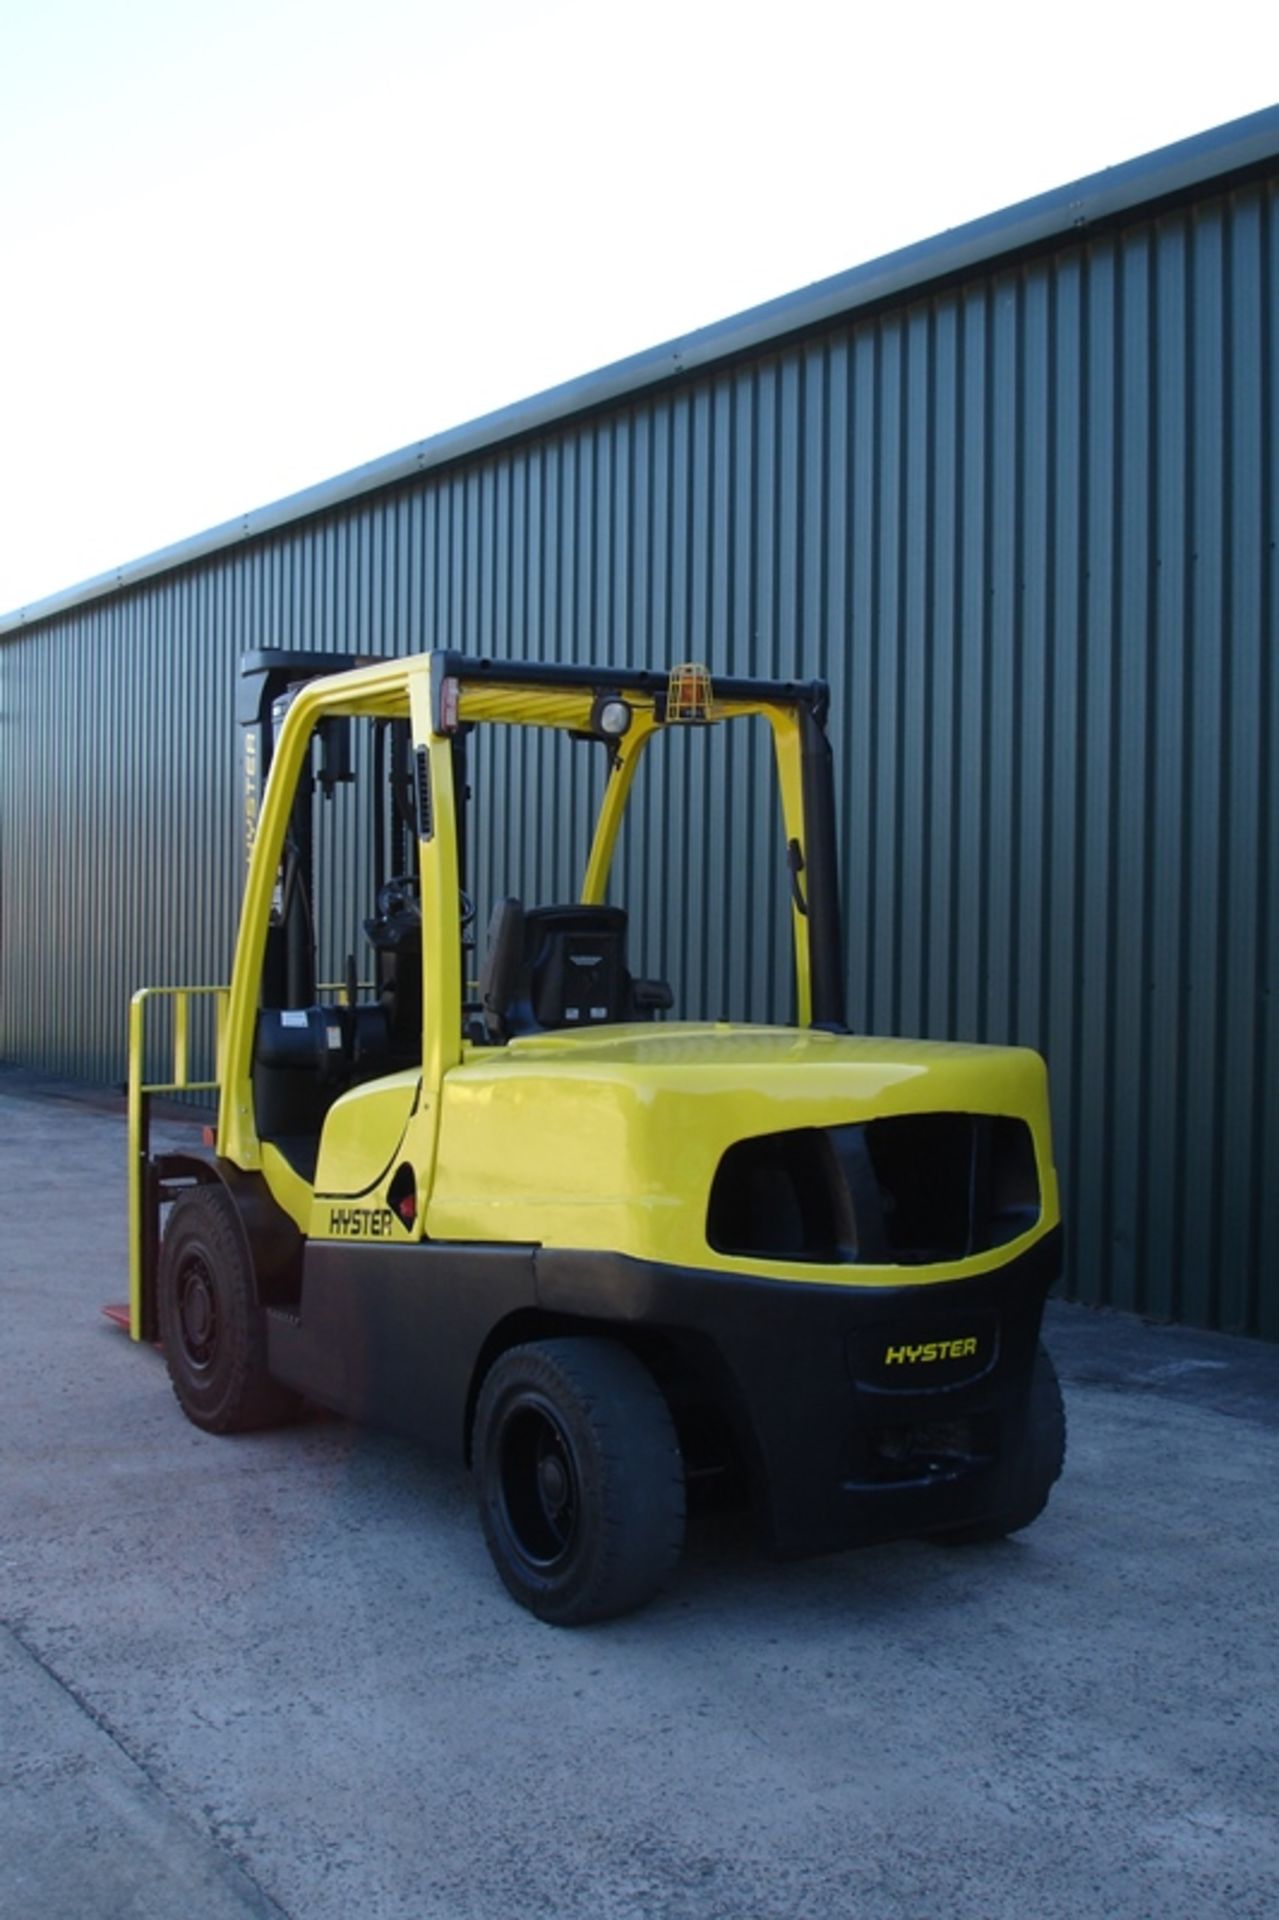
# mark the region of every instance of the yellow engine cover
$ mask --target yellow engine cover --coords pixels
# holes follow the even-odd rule
[[[501,1049],[474,1049],[444,1080],[436,1170],[425,1230],[436,1240],[534,1243],[559,1248],[606,1250],[664,1263],[850,1285],[919,1284],[998,1267],[1048,1232],[1060,1217],[1051,1154],[1046,1072],[1039,1055],[1024,1049],[858,1037],[787,1028],[668,1024],[614,1027],[596,1034],[550,1033],[517,1038]],[[749,1259],[719,1252],[706,1239],[707,1205],[715,1172],[726,1149],[746,1138],[794,1129],[834,1127],[889,1116],[944,1111],[1019,1117],[1031,1127],[1042,1203],[1034,1225],[1013,1242],[957,1262],[908,1268]]]

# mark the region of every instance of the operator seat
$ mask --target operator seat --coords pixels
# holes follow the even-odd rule
[[[627,914],[622,907],[590,904],[550,905],[527,910],[512,896],[497,904],[490,922],[486,952],[478,984],[484,1038],[497,1044],[517,1033],[589,1027],[647,1018],[672,1004],[670,990],[661,982],[634,981],[626,967]]]

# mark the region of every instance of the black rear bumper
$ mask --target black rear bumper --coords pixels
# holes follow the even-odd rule
[[[662,1347],[671,1363],[697,1381],[729,1424],[746,1465],[764,1540],[779,1555],[796,1555],[929,1533],[980,1522],[1002,1511],[1025,1437],[1030,1383],[1045,1298],[1061,1267],[1059,1228],[998,1270],[960,1281],[879,1289],[780,1282],[650,1265],[618,1257],[540,1250],[535,1256],[537,1305],[551,1313],[613,1322]]]
[[[569,1332],[613,1334],[634,1347],[658,1375],[676,1411],[709,1412],[727,1431],[746,1469],[763,1541],[781,1555],[796,1555],[973,1525],[1005,1510],[1011,1473],[1023,1452],[1031,1377],[1045,1297],[1060,1268],[1060,1231],[1056,1230],[999,1269],[961,1281],[876,1288],[771,1280],[655,1264],[607,1253],[510,1246],[308,1243],[299,1303],[268,1315],[270,1366],[277,1378],[346,1415],[406,1431],[449,1453],[466,1451],[469,1414],[487,1362],[506,1344]]]

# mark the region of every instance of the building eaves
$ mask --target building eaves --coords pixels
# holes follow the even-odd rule
[[[721,364],[833,325],[851,316],[1115,223],[1128,216],[1267,170],[1279,160],[1279,104],[1121,164],[833,276],[416,443],[23,607],[0,616],[0,637],[16,633],[97,600],[376,492],[465,461]]]

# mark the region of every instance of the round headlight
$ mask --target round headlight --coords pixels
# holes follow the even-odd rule
[[[597,730],[607,737],[619,738],[627,732],[631,723],[632,715],[630,707],[623,699],[613,696],[606,696],[597,703],[594,719]]]

